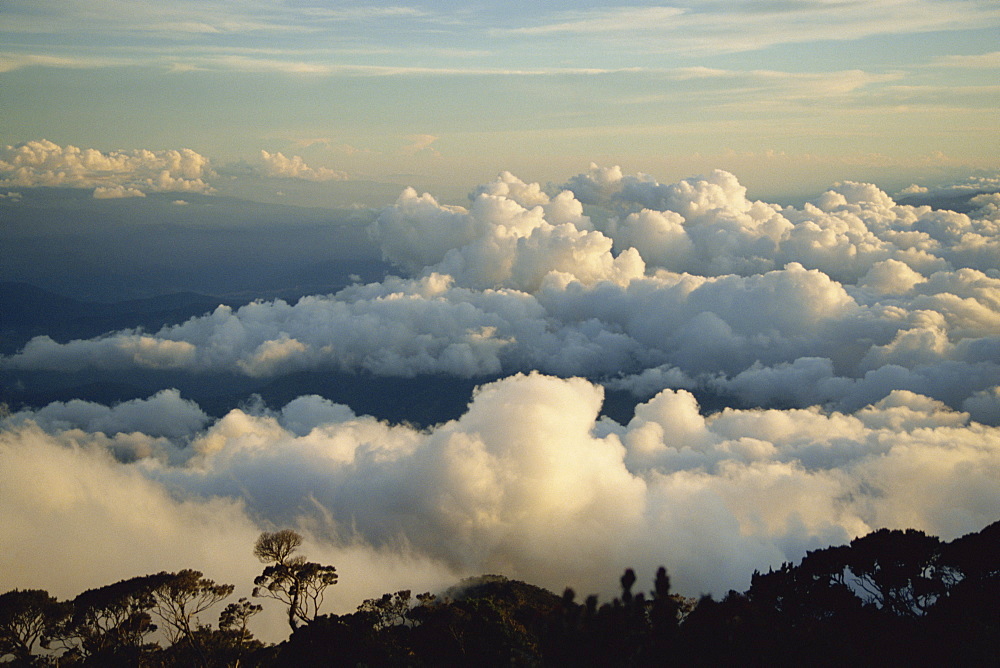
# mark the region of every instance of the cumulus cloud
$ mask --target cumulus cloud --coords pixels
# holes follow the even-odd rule
[[[820,270],[838,281],[854,284],[876,264],[889,259],[897,260],[924,274],[949,268],[972,267],[986,272],[1000,265],[994,222],[986,215],[971,217],[965,214],[897,204],[890,196],[870,183],[841,182],[801,209],[748,200],[745,189],[732,174],[719,170],[672,184],[661,184],[649,175],[623,175],[620,169],[592,166],[588,172],[572,178],[565,184],[583,203],[608,207],[618,212],[604,231],[614,237],[616,250],[634,246],[649,266],[706,275],[758,273],[794,262]]]
[[[383,211],[372,228],[372,235],[382,245],[384,258],[412,273],[438,273],[450,275],[460,284],[475,288],[510,287],[531,292],[536,291],[547,277],[565,278],[591,284],[605,279],[621,283],[643,276],[645,265],[633,249],[616,255],[612,254],[612,240],[601,233],[590,229],[589,219],[583,216],[582,205],[567,192],[550,200],[537,185],[529,186],[505,172],[492,184],[488,184],[477,191],[470,208],[441,205],[429,194],[418,195],[413,188],[405,190],[394,205]]]
[[[1000,430],[969,421],[969,415],[915,392],[899,391],[852,413],[819,409],[729,409],[706,416],[688,391],[664,390],[640,406],[626,425],[598,418],[603,388],[579,378],[563,379],[534,373],[513,376],[480,387],[463,417],[425,431],[382,423],[315,396],[298,398],[280,410],[234,410],[209,425],[193,419],[184,436],[132,433],[175,449],[174,457],[141,456],[118,462],[106,453],[119,453],[107,432],[86,430],[44,414],[68,410],[64,405],[39,410],[36,422],[23,414],[0,433],[2,514],[25,529],[17,550],[33,550],[71,519],[97,515],[61,536],[62,554],[88,554],[94,542],[85,529],[100,521],[109,537],[120,531],[141,545],[152,530],[158,547],[185,536],[184,550],[173,545],[157,563],[174,562],[180,553],[224,571],[224,559],[244,552],[256,525],[303,526],[341,570],[343,583],[371,575],[357,555],[375,555],[376,572],[413,567],[424,577],[498,571],[554,588],[613,594],[616,574],[627,565],[651,574],[659,563],[667,565],[678,590],[693,595],[747,587],[751,572],[801,558],[806,550],[844,541],[882,526],[915,527],[950,539],[993,522],[1000,499]],[[95,576],[103,570],[145,570],[149,552],[141,550],[124,560],[80,560]],[[132,425],[180,398],[169,394],[130,405]],[[40,532],[26,528],[45,509],[60,520]],[[75,482],[50,492],[72,469]],[[124,542],[113,537],[106,554]]]
[[[212,188],[206,181],[212,174],[207,158],[190,149],[154,151],[149,150],[115,151],[104,152],[90,148],[85,149],[70,145],[64,147],[47,140],[34,140],[0,149],[0,184],[23,187],[50,186],[81,188],[94,188],[94,198],[134,197],[149,192],[172,191],[202,193],[211,192]]]
[[[310,556],[339,566],[343,610],[378,592],[365,587],[434,587],[462,575],[498,571],[554,588],[613,594],[620,569],[668,566],[677,589],[688,594],[747,587],[751,573],[884,526],[920,529],[949,539],[995,522],[1000,493],[1000,236],[995,195],[979,195],[969,213],[903,205],[873,184],[841,182],[799,208],[752,200],[735,176],[722,170],[672,183],[596,165],[558,187],[527,183],[506,172],[474,190],[467,206],[447,205],[409,188],[379,214],[369,231],[401,275],[327,295],[226,306],[157,331],[130,329],[63,343],[42,335],[0,361],[4,371],[127,372],[138,368],[269,377],[305,370],[363,371],[385,376],[448,375],[484,379],[461,418],[423,430],[384,423],[318,396],[301,396],[279,408],[256,403],[214,419],[174,390],[110,406],[75,400],[19,411],[0,423],[0,539],[17,547],[0,562],[0,585],[47,587],[65,595],[135,573],[194,566],[221,580],[248,582],[259,564],[238,562],[260,529],[294,525],[309,535]],[[600,416],[605,389],[632,392],[639,403],[625,424]],[[193,171],[169,169],[169,179],[201,178]],[[36,565],[26,555],[53,552],[52,560]],[[94,535],[107,543],[104,557],[95,552]],[[48,584],[55,563],[59,587]]]
[[[979,175],[971,176],[960,182],[956,183],[936,184],[932,186],[924,186],[917,184],[911,184],[899,192],[899,196],[921,196],[925,195],[936,196],[972,195],[979,193],[990,194],[1000,192],[1000,175]]]
[[[301,179],[309,181],[325,181],[344,180],[350,177],[344,172],[324,167],[313,168],[307,165],[301,157],[296,155],[289,158],[279,152],[271,153],[265,150],[261,150],[260,157],[263,167],[264,174],[271,177]]]
[[[166,389],[146,399],[131,400],[109,407],[91,402],[79,400],[52,403],[38,410],[27,410],[18,412],[7,418],[9,424],[18,424],[31,420],[49,430],[63,431],[77,429],[92,432],[103,432],[110,435],[138,432],[154,437],[181,438],[197,431],[206,425],[208,418],[197,405],[182,398],[176,389]]]
[[[85,590],[141,574],[196,568],[210,578],[237,586],[233,598],[250,595],[253,579],[262,569],[251,550],[259,532],[276,528],[237,496],[206,496],[166,486],[153,475],[152,458],[123,463],[117,447],[126,436],[62,428],[50,421],[45,430],[30,421],[0,430],[0,539],[7,546],[0,556],[0,589],[41,588],[60,598],[71,598]],[[446,566],[405,549],[378,550],[356,539],[331,542],[323,524],[305,516],[296,528],[308,538],[302,552],[311,559],[336,566],[342,578],[329,597],[327,611],[350,612],[363,600],[399,588],[439,589],[455,581],[457,575]],[[265,640],[277,641],[287,637],[287,622],[277,607],[265,605],[265,614],[253,621],[253,631]],[[177,450],[177,445],[137,432],[126,437],[135,442],[143,438]],[[156,402],[148,402],[143,420],[155,422]]]
[[[137,188],[119,185],[114,186],[99,186],[94,189],[93,196],[96,199],[114,199],[134,197],[145,197],[145,193]]]
[[[290,303],[280,300],[228,307],[155,332],[126,330],[95,339],[58,343],[44,336],[33,339],[18,353],[0,360],[2,368],[59,370],[152,368],[226,372],[265,377],[318,367],[399,376],[440,373],[469,377],[493,377],[534,370],[565,376],[584,376],[646,398],[664,387],[709,392],[747,406],[789,407],[819,404],[850,412],[899,388],[932,396],[954,408],[1000,384],[1000,231],[988,200],[973,214],[901,205],[873,184],[843,181],[800,208],[753,201],[735,176],[723,170],[669,184],[597,165],[558,188],[526,183],[506,171],[473,191],[469,207],[440,204],[433,195],[409,188],[379,214],[370,231],[383,253],[404,275]]]

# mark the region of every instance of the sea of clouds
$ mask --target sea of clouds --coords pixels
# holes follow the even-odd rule
[[[361,371],[398,378],[437,374],[486,379],[459,419],[424,429],[380,422],[317,396],[302,396],[279,408],[251,404],[214,420],[174,390],[110,407],[76,400],[13,413],[0,431],[0,541],[16,547],[0,556],[0,573],[18,573],[9,586],[44,586],[63,595],[141,572],[196,566],[222,581],[248,581],[256,568],[248,549],[259,530],[292,525],[309,535],[310,556],[339,566],[342,609],[397,586],[434,587],[475,572],[498,572],[553,588],[611,594],[621,569],[631,566],[650,577],[665,563],[678,591],[690,595],[747,588],[751,573],[884,526],[919,529],[950,539],[999,519],[1000,500],[1000,194],[977,195],[968,214],[899,204],[873,184],[841,183],[799,208],[751,200],[734,175],[721,171],[671,184],[595,166],[560,186],[543,188],[506,173],[476,189],[468,207],[451,206],[409,188],[381,212],[369,232],[400,275],[326,295],[225,307],[156,332],[127,330],[62,344],[42,335],[0,362],[0,369],[56,371],[162,369],[272,377],[303,370]],[[625,425],[599,415],[606,390],[630,391],[640,403]],[[729,407],[712,413],[699,406],[696,395]]]

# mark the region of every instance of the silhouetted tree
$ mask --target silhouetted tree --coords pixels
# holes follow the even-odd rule
[[[723,665],[774,666],[995,665],[1000,646],[1000,522],[948,543],[916,531],[877,530],[846,545],[811,551],[799,562],[754,575],[747,593],[731,592],[718,602],[707,596],[697,603],[671,593],[666,568],[658,569],[650,592],[636,592],[637,575],[630,568],[620,577],[621,596],[599,606],[595,595],[578,604],[571,588],[560,597],[546,590],[492,574],[464,580],[440,596],[418,594],[415,606],[407,589],[364,601],[353,614],[318,615],[324,589],[337,580],[333,567],[310,563],[296,553],[303,539],[292,530],[261,534],[253,552],[268,565],[256,581],[255,595],[275,598],[288,606],[291,638],[275,647],[255,641],[247,626],[262,607],[245,599],[224,607],[216,630],[197,617],[232,593],[233,586],[216,584],[194,569],[133,578],[85,592],[64,604],[40,590],[11,591],[0,596],[0,661],[15,666],[39,665],[166,668],[176,666],[410,666],[600,665],[604,666]],[[171,644],[163,648],[150,641],[157,616]],[[31,653],[36,645],[65,653],[59,656]]]
[[[682,598],[670,594],[670,580],[665,567],[660,566],[656,574],[649,607],[650,641],[645,657],[647,663],[661,663],[666,662],[672,653],[681,613]]]
[[[941,564],[943,568],[950,569],[950,580],[952,584],[962,581],[971,581],[975,582],[1000,577],[1000,520],[977,532],[964,535],[941,547]]]
[[[200,628],[196,616],[231,595],[235,586],[226,584],[217,584],[211,580],[203,577],[201,571],[186,569],[174,574],[164,573],[160,574],[162,581],[153,589],[154,599],[153,611],[165,624],[168,638],[173,645],[183,640],[189,645],[196,660],[199,665],[207,665],[207,660],[196,633]]]
[[[253,596],[274,598],[288,606],[287,619],[293,632],[300,622],[308,623],[313,620],[322,604],[326,588],[336,583],[338,579],[335,567],[307,561],[304,557],[293,555],[302,542],[302,537],[293,530],[286,529],[277,532],[261,534],[254,547],[254,553],[261,562],[269,564],[254,581]]]
[[[853,583],[865,593],[867,601],[899,616],[921,616],[942,596],[946,594],[946,574],[940,561],[941,542],[938,538],[913,529],[901,530],[882,529],[851,541],[847,566],[856,579]]]
[[[377,599],[367,599],[358,607],[357,612],[370,616],[372,626],[378,631],[397,625],[405,625],[408,621],[408,616],[411,606],[411,590],[402,590],[392,594],[387,593]]]
[[[261,605],[251,603],[247,598],[240,598],[237,603],[229,603],[219,616],[219,629],[225,633],[230,634],[237,648],[241,648],[250,644],[253,640],[253,635],[249,630],[249,619],[263,610]]]
[[[70,657],[78,656],[95,665],[137,665],[142,655],[148,653],[156,645],[147,645],[145,641],[147,635],[156,630],[149,611],[156,605],[154,590],[168,578],[170,574],[158,574],[132,578],[81,593],[70,603],[71,611],[53,630],[50,638],[46,638],[46,645],[51,647],[51,641],[66,649]]]
[[[67,607],[60,604],[44,590],[15,590],[0,595],[0,660],[11,655],[15,662],[27,662],[31,656],[36,643],[40,642],[67,613]]]
[[[988,666],[995,665],[1000,654],[1000,541],[1000,522],[996,522],[975,533],[965,535],[941,547],[942,566],[949,571],[951,583],[947,596],[940,598],[927,613],[925,621],[932,630],[935,640],[928,655],[929,662],[935,660],[938,665]]]

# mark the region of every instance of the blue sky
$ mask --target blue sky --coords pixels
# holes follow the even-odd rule
[[[103,151],[193,149],[218,168],[236,161],[258,161],[261,150],[299,158],[311,168],[332,170],[351,180],[425,184],[459,192],[506,169],[538,182],[558,181],[596,162],[673,179],[724,167],[761,195],[811,193],[844,178],[875,180],[889,188],[995,169],[1000,147],[1000,6],[991,0],[929,0],[724,2],[687,0],[670,3],[468,2],[385,3],[62,0],[12,0],[0,7],[0,143],[11,146],[36,139]]]

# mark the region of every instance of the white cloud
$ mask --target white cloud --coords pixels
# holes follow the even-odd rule
[[[686,13],[686,9],[675,7],[620,7],[613,9],[588,12],[578,18],[562,22],[514,30],[519,34],[545,35],[555,33],[598,33],[643,30],[656,30],[662,28],[663,22],[669,22]]]
[[[432,147],[432,144],[437,141],[440,137],[429,134],[417,134],[405,137],[412,143],[400,149],[404,155],[413,155],[425,151],[434,156],[440,156],[440,153]]]
[[[79,57],[67,57],[39,54],[3,52],[0,56],[0,72],[9,72],[29,67],[65,68],[74,69],[106,67],[126,64],[126,61],[118,59]]]
[[[207,158],[190,149],[155,151],[148,150],[116,151],[103,152],[96,149],[83,149],[70,145],[63,147],[47,140],[35,140],[14,146],[9,145],[0,150],[0,184],[25,187],[52,186],[95,189],[94,196],[98,198],[142,196],[145,192],[174,191],[204,193],[213,191],[205,180],[213,175]]]
[[[261,149],[260,155],[265,175],[273,177],[286,178],[294,178],[312,181],[330,181],[347,179],[348,175],[344,172],[324,167],[313,168],[308,166],[299,155],[288,158],[279,152],[271,153]]]
[[[460,419],[424,430],[379,422],[317,396],[299,397],[282,408],[244,407],[214,421],[174,390],[108,407],[77,400],[15,413],[0,426],[0,538],[18,546],[5,563],[20,564],[27,554],[54,554],[47,562],[0,569],[0,586],[44,586],[65,595],[136,573],[197,566],[218,579],[248,582],[257,564],[236,561],[262,527],[297,526],[308,533],[316,557],[339,566],[343,610],[376,593],[370,587],[434,587],[460,575],[496,571],[551,587],[614,594],[615,575],[628,565],[649,573],[664,562],[681,592],[692,594],[746,587],[751,573],[884,526],[915,527],[950,539],[993,522],[1000,499],[1000,281],[994,200],[986,195],[971,214],[900,205],[872,184],[841,182],[800,209],[752,200],[734,175],[719,171],[673,183],[596,166],[559,188],[527,183],[508,173],[476,189],[468,207],[449,206],[409,188],[379,214],[372,230],[386,257],[407,274],[321,296],[227,306],[155,332],[128,330],[64,344],[39,336],[0,363],[6,369],[221,372],[267,377],[299,370],[331,369],[399,376],[436,373],[502,379],[481,387]],[[628,425],[599,418],[603,387],[643,397]],[[90,168],[131,157],[96,153],[75,158]],[[198,179],[204,168],[170,164],[170,178]],[[695,395],[731,407],[708,414],[699,408]],[[94,551],[94,535],[107,542],[104,560]]]
[[[855,40],[875,36],[916,34],[944,30],[973,30],[1000,24],[1000,10],[986,0],[962,0],[944,6],[931,0],[884,0],[854,5],[817,0],[797,3],[744,3],[708,6],[672,7],[646,7],[624,6],[563,12],[508,31],[515,35],[549,38],[554,35],[570,35],[579,40],[607,39],[623,45],[620,35],[629,34],[626,48],[658,53],[710,54],[760,50],[771,46],[806,42]]]
[[[50,431],[78,429],[91,432],[103,432],[110,436],[140,432],[155,438],[164,437],[179,439],[197,431],[207,424],[208,418],[195,403],[181,399],[177,389],[163,390],[145,400],[131,400],[109,407],[94,403],[80,400],[52,403],[41,409],[20,411],[7,418],[11,424],[20,424],[30,419]]]
[[[659,563],[668,565],[677,590],[690,595],[746,588],[751,572],[801,558],[806,550],[844,541],[882,526],[914,527],[949,539],[993,522],[1000,497],[1000,430],[969,422],[969,416],[919,394],[901,391],[851,414],[814,409],[726,410],[706,417],[688,392],[666,390],[640,406],[627,426],[597,419],[603,391],[585,380],[516,375],[481,387],[462,418],[425,431],[382,423],[316,397],[300,397],[279,412],[235,410],[203,429],[195,421],[176,443],[172,457],[149,456],[118,465],[103,451],[121,452],[111,437],[47,420],[45,431],[22,419],[0,431],[0,495],[4,530],[20,535],[11,563],[23,552],[47,555],[30,577],[22,570],[2,569],[3,584],[33,583],[57,572],[62,583],[130,575],[179,562],[245,581],[253,567],[243,560],[257,522],[308,528],[323,556],[339,567],[343,584],[382,576],[382,587],[404,580],[498,571],[559,590],[568,584],[580,591],[613,593],[616,575],[627,565],[651,574]],[[151,420],[159,402],[176,396],[133,403],[134,421]],[[94,553],[94,534],[109,537],[100,560]],[[57,535],[62,547],[53,554],[41,550]],[[72,555],[74,562],[54,571],[62,555]],[[358,604],[337,591],[342,608]],[[50,520],[28,530],[47,511]],[[357,557],[373,559],[374,570]]]
[[[528,291],[536,291],[547,277],[559,275],[588,284],[603,280],[622,282],[642,276],[645,266],[635,251],[627,251],[615,257],[611,252],[612,240],[591,229],[590,222],[582,213],[582,206],[568,191],[550,200],[535,183],[533,188],[506,173],[495,182],[478,189],[470,209],[441,205],[429,194],[418,196],[413,188],[405,190],[394,206],[384,210],[372,228],[372,235],[381,245],[386,259],[412,272],[449,274],[460,284],[480,288],[505,286]]]
[[[140,433],[112,438],[75,429],[48,434],[30,423],[0,430],[0,539],[8,546],[0,556],[0,590],[39,587],[62,599],[71,599],[82,591],[141,574],[196,568],[215,581],[236,585],[233,601],[240,596],[250,596],[253,579],[262,568],[251,552],[259,532],[275,528],[257,515],[237,496],[202,497],[179,488],[170,489],[156,479],[151,459],[128,464],[118,463],[107,452],[121,453],[120,444],[126,440],[152,439]],[[302,552],[312,560],[337,566],[341,579],[328,597],[324,612],[351,612],[363,599],[411,586],[419,591],[442,589],[460,577],[445,565],[404,549],[380,550],[348,537],[331,544],[326,527],[305,516],[295,528],[307,537]],[[252,632],[263,639],[274,643],[287,637],[287,624],[279,608],[265,604],[265,613],[252,621]]]
[[[136,197],[145,197],[145,192],[136,188],[118,185],[114,186],[99,186],[94,189],[93,197],[96,199],[112,199]]]
[[[495,376],[536,369],[564,376],[582,375],[646,396],[666,387],[706,390],[752,405],[780,406],[822,404],[852,411],[897,389],[915,390],[956,407],[1000,382],[997,353],[1000,327],[1000,237],[988,201],[973,215],[900,205],[874,185],[844,181],[800,209],[750,200],[734,175],[721,171],[665,185],[646,175],[624,175],[620,169],[593,167],[558,189],[523,182],[508,172],[475,190],[469,208],[440,204],[433,196],[406,189],[370,228],[385,257],[414,278],[395,278],[289,304],[280,300],[227,308],[154,332],[123,331],[92,340],[57,343],[46,337],[33,338],[19,353],[0,359],[3,368],[59,370],[157,368],[272,376],[305,369],[325,368],[399,376],[440,373],[469,377]],[[584,205],[604,212],[592,219]]]
[[[995,51],[980,54],[964,55],[950,55],[937,58],[929,64],[929,66],[950,68],[967,69],[991,68],[992,69],[1000,68],[1000,51]]]

